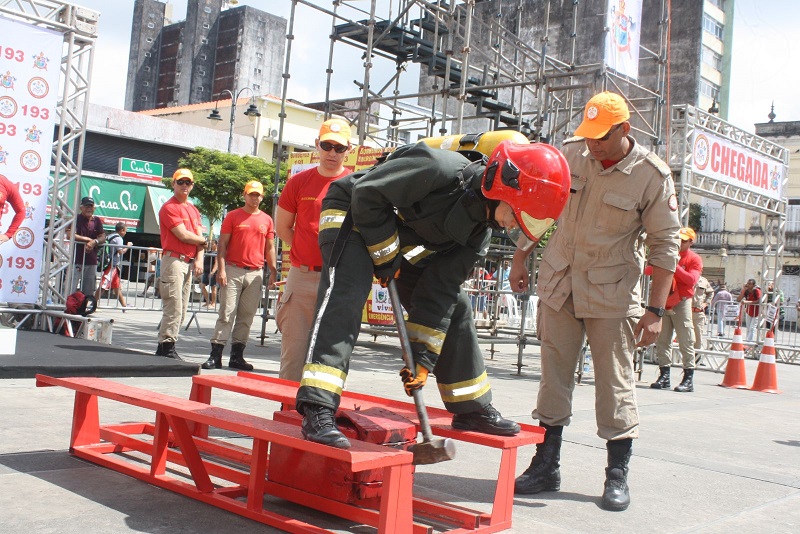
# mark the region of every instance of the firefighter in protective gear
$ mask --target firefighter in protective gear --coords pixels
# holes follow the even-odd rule
[[[506,141],[496,148],[489,160],[471,161],[459,152],[435,149],[423,143],[401,147],[374,168],[352,174],[332,183],[322,206],[319,238],[324,264],[317,304],[317,319],[310,335],[309,351],[296,401],[298,411],[304,415],[302,430],[306,439],[346,449],[350,443],[335,425],[334,417],[347,376],[350,357],[359,331],[362,309],[369,292],[373,275],[384,283],[395,277],[402,303],[408,314],[407,324],[416,370],[404,369],[401,373],[408,393],[424,386],[428,373],[436,375],[438,388],[447,410],[454,414],[452,427],[500,435],[514,435],[520,431],[519,425],[502,417],[491,405],[491,391],[478,343],[469,300],[461,287],[478,259],[486,253],[491,235],[490,226],[510,230],[521,229],[527,240],[534,244],[565,205],[569,190],[569,170],[559,153],[545,144],[512,145]]]

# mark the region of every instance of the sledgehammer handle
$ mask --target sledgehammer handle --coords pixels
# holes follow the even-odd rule
[[[400,299],[395,280],[391,279],[388,285],[388,289],[395,318],[402,351],[403,359],[406,366],[413,374],[415,371],[415,364],[413,360],[412,352],[404,318]],[[428,442],[432,441],[433,437],[421,389],[412,390],[412,394],[416,409],[424,442]]]

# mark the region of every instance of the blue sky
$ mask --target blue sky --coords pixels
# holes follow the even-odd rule
[[[800,42],[800,0],[735,0],[733,58],[731,80],[731,102],[728,121],[746,130],[754,131],[753,123],[766,122],[773,100],[778,121],[800,121]],[[93,83],[90,94],[92,102],[119,108],[123,107],[133,1],[75,0],[79,4],[101,12],[100,33],[96,47]],[[330,17],[299,4],[295,39],[292,45],[292,77],[289,83],[289,96],[300,101],[324,100],[325,72],[329,42]],[[351,80],[363,80],[363,68],[359,53],[350,47],[337,46],[334,67],[336,80],[344,80],[333,87],[333,97],[353,97],[360,93]],[[287,0],[240,0],[240,4],[251,5],[288,18],[291,2]],[[415,72],[410,72],[402,78],[406,84],[400,91],[410,93],[415,91]],[[186,0],[173,1],[175,19],[184,19]],[[375,81],[382,85],[391,75],[387,71],[383,76],[376,74]],[[331,6],[330,1],[319,1],[320,5]],[[360,2],[356,4],[368,8],[369,2]]]

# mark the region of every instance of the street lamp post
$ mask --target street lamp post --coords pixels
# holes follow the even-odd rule
[[[228,93],[231,97],[231,104],[228,145],[227,146],[227,152],[231,154],[234,127],[235,121],[235,115],[237,100],[242,93],[247,90],[252,93],[250,104],[247,109],[243,114],[247,116],[252,120],[262,115],[255,104],[255,95],[250,87],[245,87],[235,93],[227,89],[223,89],[220,93]],[[219,98],[215,103],[215,107],[207,118],[211,120],[223,120],[219,111],[218,106]]]

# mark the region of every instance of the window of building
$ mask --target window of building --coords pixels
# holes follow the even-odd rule
[[[704,13],[703,24],[703,29],[716,37],[721,40],[723,37],[724,30],[724,26],[719,22],[715,20],[708,15]]]
[[[153,22],[149,22],[147,25],[148,30],[149,29],[153,29],[155,28],[155,24]]]
[[[204,91],[204,87],[203,86],[199,86],[197,89],[198,94],[199,93],[202,93]]]
[[[259,84],[253,84],[252,87],[253,91],[257,93],[261,88]]]
[[[206,75],[206,71],[202,69],[198,69],[198,73],[200,76],[204,76]]]
[[[202,38],[201,40],[201,44],[208,44],[208,39],[206,38]]]
[[[143,71],[145,72],[149,72],[151,71],[151,67],[149,66],[144,66]]]
[[[710,48],[706,46],[703,46],[702,53],[702,61],[716,70],[721,71],[722,69],[722,56],[714,51]]]
[[[260,35],[257,39],[258,42],[262,42],[262,43],[264,42],[264,38],[261,36]]]
[[[725,0],[708,0],[710,4],[711,4],[724,11],[725,5]]]
[[[201,54],[200,57],[201,60],[205,60],[207,59],[207,55],[205,54]]]
[[[202,25],[203,29],[209,29],[210,27],[211,26],[207,23],[203,23]]]
[[[786,232],[800,232],[800,199],[789,199],[789,205],[787,209]]]
[[[254,74],[257,75],[261,75],[262,71],[260,68],[255,68],[254,70]]]
[[[149,37],[147,37],[146,40],[147,43],[151,43],[153,42],[153,38]]]
[[[148,99],[146,95],[142,95],[141,98],[142,101],[147,101]]]
[[[719,103],[720,86],[701,77],[700,88],[701,93],[709,98],[714,99]]]
[[[146,87],[150,85],[149,81],[144,81],[143,83],[143,87],[144,86]]]
[[[152,55],[152,53],[150,52],[145,52],[144,57],[151,57]]]
[[[204,11],[206,14],[210,14],[211,13],[211,9],[210,7],[206,7],[205,6]]]
[[[255,55],[257,59],[261,59],[263,58],[263,54],[259,52],[255,52],[257,53]]]

